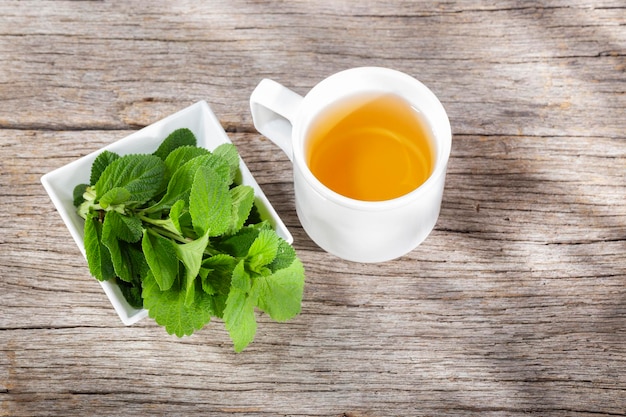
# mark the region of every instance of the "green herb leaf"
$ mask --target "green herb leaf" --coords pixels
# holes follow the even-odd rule
[[[176,149],[169,154],[165,160],[165,164],[169,172],[173,174],[178,169],[190,160],[199,156],[211,154],[207,149],[193,146],[183,146]]]
[[[114,211],[110,211],[105,214],[102,240],[107,240],[111,237],[115,237],[130,243],[138,242],[141,238],[143,233],[142,228],[142,223],[140,219],[136,217],[127,216]]]
[[[99,154],[94,161],[91,168],[90,181],[90,185],[96,184],[102,174],[108,165],[120,157],[118,154],[105,150]]]
[[[114,235],[110,235],[105,240],[104,236],[102,241],[109,251],[116,276],[120,279],[131,283],[134,275],[128,254],[125,250],[125,242],[118,240]]]
[[[85,220],[84,233],[84,239],[86,256],[90,272],[95,278],[101,281],[105,281],[115,277],[115,273],[110,254],[108,250],[101,240],[102,229],[102,225],[95,217],[89,217]]]
[[[148,213],[154,213],[159,211],[168,209],[179,200],[183,200],[187,206],[192,185],[197,171],[201,166],[206,166],[212,155],[206,154],[191,159],[185,163],[174,172],[167,185],[167,190],[165,194],[158,203],[150,207],[145,211]]]
[[[144,255],[138,244],[131,244],[115,238],[111,238],[106,244],[109,249],[117,278],[117,282],[124,282],[131,286],[135,286],[139,287],[142,277],[144,277],[149,269],[146,262]]]
[[[196,146],[196,137],[190,129],[186,128],[181,128],[170,133],[153,154],[165,161],[168,156],[173,150],[183,146]]]
[[[144,302],[144,306],[148,311],[149,316],[154,319],[160,325],[165,327],[166,331],[170,334],[174,334],[179,337],[192,334],[195,330],[199,330],[210,321],[213,310],[213,302],[212,297],[201,290],[194,291],[194,298],[192,303],[186,302],[186,292],[180,290],[174,286],[166,291],[161,291],[158,284],[152,274],[152,272],[148,272],[142,283],[143,288],[142,295]]]
[[[108,192],[112,189],[118,187],[126,189],[131,195],[130,200],[140,204],[149,200],[159,193],[163,188],[163,179],[165,171],[165,166],[162,160],[155,156],[151,155],[126,155],[115,160],[108,165],[100,177],[95,185],[96,193],[96,198],[98,201]]]
[[[289,267],[297,258],[295,250],[291,245],[284,240],[280,238],[275,259],[267,266],[273,273],[281,269]]]
[[[234,257],[226,254],[218,254],[207,258],[203,261],[201,270],[204,270],[204,276],[202,276],[202,287],[205,292],[213,296],[214,304],[214,314],[221,319],[225,307],[231,284],[231,280],[234,269],[238,263]]]
[[[197,161],[205,167],[211,168],[219,175],[223,182],[224,182],[228,185],[232,184],[230,177],[230,167],[227,160],[215,154],[211,153],[204,156],[200,156]]]
[[[73,193],[73,203],[75,207],[79,207],[85,200],[83,196],[86,190],[89,186],[88,184],[79,184],[74,188]]]
[[[202,235],[206,233],[210,236],[218,236],[224,233],[229,228],[231,215],[231,197],[228,186],[218,174],[211,168],[201,166],[196,172],[192,186],[189,201],[189,210],[194,228],[198,235]]]
[[[179,262],[176,254],[176,250],[173,243],[170,239],[163,237],[157,233],[153,233],[146,229],[143,234],[142,247],[147,263],[161,291],[167,290],[171,288],[178,274],[179,268]]]
[[[141,280],[137,279],[132,282],[126,282],[122,280],[117,279],[116,282],[122,293],[124,297],[132,307],[139,309],[143,307],[143,300],[141,294]]]
[[[132,274],[132,278],[131,283],[140,287],[141,280],[145,277],[149,270],[149,267],[146,261],[143,251],[139,242],[133,244],[125,244],[125,248],[124,248],[127,253],[127,258],[131,265]]]
[[[279,236],[272,230],[263,230],[259,232],[258,236],[249,248],[248,257],[247,255],[249,269],[264,276],[272,272],[266,266],[270,264],[275,259],[279,245]]]
[[[138,242],[142,235],[141,226],[141,221],[134,217],[128,217],[114,211],[108,211],[105,216],[102,228],[101,242],[105,245],[109,252],[116,276],[121,279],[127,282],[132,282],[139,272],[135,270],[135,261],[133,258],[136,254],[132,251],[130,242]]]
[[[181,222],[182,217],[185,212],[185,200],[179,200],[173,204],[171,208],[169,213],[169,217],[177,232],[181,234],[183,233]]]
[[[178,244],[174,245],[176,255],[183,264],[185,268],[185,284],[183,288],[186,293],[186,303],[192,303],[194,299],[195,283],[201,267],[204,251],[207,247],[209,238],[208,233],[193,241],[185,244]]]
[[[233,285],[230,290],[223,313],[223,318],[226,329],[227,329],[234,344],[234,348],[236,352],[242,351],[247,345],[253,341],[256,331],[257,325],[254,312],[256,300],[253,295],[240,288],[234,283],[241,283],[250,282],[250,278],[245,271],[244,264],[241,260],[234,269],[232,279]]]
[[[268,276],[263,276],[255,278],[254,283],[254,290],[258,295],[257,306],[264,311],[274,320],[279,322],[288,320],[296,316],[300,312],[304,286],[304,269],[299,259],[294,259],[292,265],[286,268],[281,269]]]
[[[220,157],[225,160],[228,165],[230,169],[230,176],[229,185],[234,181],[239,170],[240,159],[236,148],[233,144],[225,143],[220,145],[213,150],[213,154]]]
[[[242,228],[249,216],[254,203],[254,191],[252,187],[244,185],[238,185],[230,190],[232,204],[231,209],[231,222],[226,234],[235,234]]]
[[[240,229],[235,235],[222,237],[214,242],[215,247],[222,252],[227,253],[237,258],[244,258],[247,256],[250,247],[257,237],[259,233],[259,229],[253,226],[247,226]]]
[[[114,187],[105,193],[100,199],[100,203],[101,207],[105,209],[111,205],[118,205],[129,201],[131,197],[131,193],[127,189],[120,187]]]

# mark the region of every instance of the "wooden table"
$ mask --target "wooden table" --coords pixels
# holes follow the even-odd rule
[[[0,1],[0,416],[262,415],[267,416],[625,416],[626,410],[626,5],[625,0],[467,1],[202,1]],[[222,323],[214,322],[187,339],[170,336],[149,318],[127,328],[119,320],[40,183],[40,176],[200,100],[207,100],[295,239],[294,245],[308,272],[301,315],[281,325],[260,314],[257,338],[243,353],[236,354]],[[372,65],[395,68],[417,77],[437,94],[448,111],[453,130],[453,143],[440,219],[434,231],[418,249],[390,263],[362,265],[340,260],[322,251],[304,233],[295,214],[291,164],[278,148],[252,128],[248,97],[261,78],[272,78],[303,94],[329,74],[351,67]]]

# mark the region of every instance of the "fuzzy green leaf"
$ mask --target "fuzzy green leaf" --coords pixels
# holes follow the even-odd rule
[[[294,261],[297,257],[295,250],[289,243],[280,238],[275,259],[267,266],[273,273],[281,269],[289,267]]]
[[[102,229],[102,224],[95,218],[89,217],[85,220],[84,231],[84,240],[86,256],[90,272],[95,278],[101,281],[105,281],[115,277],[114,269],[109,251],[101,241]]]
[[[216,173],[220,175],[225,182],[228,182],[229,174],[229,169],[228,162],[222,158],[218,156],[211,153],[207,153],[209,154],[199,156],[188,162],[191,163],[198,167],[202,166],[212,168],[214,169]]]
[[[147,263],[154,277],[162,291],[170,289],[175,280],[178,275],[179,267],[179,263],[173,243],[170,239],[163,237],[156,233],[151,233],[146,229],[143,234],[142,247]]]
[[[117,205],[128,202],[131,197],[131,193],[127,189],[120,187],[114,187],[105,193],[100,199],[100,203],[101,207],[105,209],[111,205]]]
[[[231,208],[231,222],[229,228],[226,232],[226,234],[235,234],[242,228],[249,216],[254,203],[254,191],[252,187],[244,185],[240,185],[231,189],[230,191],[232,203]]]
[[[223,318],[226,329],[227,329],[234,344],[234,348],[236,352],[242,351],[247,345],[253,341],[256,331],[257,326],[254,311],[256,300],[254,296],[236,286],[232,286],[229,293],[223,313]],[[233,271],[233,276],[232,280],[235,282],[245,282],[251,280],[245,271],[243,261],[240,261]]]
[[[127,243],[120,240],[113,236],[109,236],[106,240],[103,237],[103,242],[109,251],[116,276],[120,279],[131,283],[133,279],[133,272],[131,262],[126,251],[126,247]]]
[[[185,163],[175,171],[169,180],[166,193],[159,202],[146,210],[147,213],[154,213],[166,209],[170,209],[177,201],[182,200],[188,205],[191,189],[196,173],[199,168],[208,164],[209,159],[213,156],[207,153],[206,155],[201,155],[191,159]]]
[[[193,158],[204,155],[208,155],[210,152],[206,149],[193,146],[183,146],[176,149],[169,154],[165,160],[165,164],[169,172],[173,174],[177,170]]]
[[[203,166],[196,171],[192,186],[189,201],[189,210],[194,228],[197,234],[200,235],[207,233],[211,236],[218,236],[224,233],[229,228],[231,215],[231,197],[228,186],[218,174],[213,169]]]
[[[164,291],[160,290],[159,286],[151,272],[148,272],[142,283],[143,287],[142,295],[144,302],[144,306],[148,311],[149,316],[154,319],[160,325],[165,327],[166,331],[170,334],[174,334],[179,337],[193,334],[194,331],[200,329],[210,321],[213,311],[213,304],[212,297],[202,291],[200,287],[194,293],[194,298],[192,303],[186,302],[186,292],[174,286],[168,290]],[[196,285],[201,286],[197,282]]]
[[[183,287],[184,291],[186,294],[186,302],[192,303],[194,299],[195,283],[201,267],[205,248],[207,248],[209,235],[205,233],[203,236],[191,242],[184,244],[175,244],[174,248],[177,257],[183,264],[185,268],[185,283]]]
[[[200,160],[203,162],[203,166],[211,168],[218,174],[227,185],[231,185],[232,181],[230,175],[230,167],[227,160],[215,154],[211,153],[211,154],[204,157]]]
[[[73,203],[75,207],[79,207],[85,200],[83,196],[86,190],[89,186],[88,184],[78,184],[73,190]]]
[[[229,143],[224,143],[215,148],[212,153],[217,156],[221,157],[228,165],[230,169],[230,179],[229,184],[233,182],[235,179],[239,169],[240,160],[239,155],[236,148],[233,144]]]
[[[212,295],[214,300],[214,314],[218,317],[222,317],[226,302],[230,289],[233,270],[237,264],[237,260],[231,256],[226,254],[218,254],[204,260],[202,264],[202,268],[206,272],[202,278],[202,286],[204,291]]]
[[[294,259],[292,265],[286,268],[280,269],[271,275],[258,277],[253,282],[254,287],[253,292],[258,294],[257,304],[260,309],[264,311],[274,320],[279,322],[288,320],[299,314],[301,307],[304,285],[304,269],[302,264],[299,259]]]
[[[181,128],[170,133],[153,154],[165,161],[172,151],[183,146],[190,146],[195,147],[197,142],[195,136],[191,130],[187,128]]]
[[[185,211],[185,204],[184,200],[179,200],[173,204],[170,210],[169,214],[169,218],[178,233],[182,234],[181,218]]]
[[[96,184],[102,174],[108,165],[120,157],[119,155],[113,152],[107,151],[109,150],[105,150],[99,154],[94,161],[91,168],[90,179],[90,185]]]
[[[270,264],[276,257],[279,245],[280,238],[278,236],[273,230],[262,230],[250,247],[247,258],[250,270],[258,273],[264,275],[270,272],[266,266]]]
[[[133,285],[139,285],[142,278],[146,276],[147,272],[149,271],[149,267],[147,263],[142,249],[139,243],[133,244],[127,244],[125,249],[128,254],[127,260],[128,259],[131,265],[132,271],[132,281]]]
[[[106,213],[102,229],[101,241],[105,245],[109,252],[116,276],[121,279],[127,282],[132,282],[138,273],[134,267],[133,253],[131,251],[131,242],[138,242],[142,235],[141,228],[141,221],[134,217],[128,217],[114,211],[110,211]]]
[[[125,299],[126,299],[131,306],[138,309],[143,308],[143,300],[141,296],[142,289],[141,286],[141,280],[137,280],[132,282],[126,282],[118,279],[116,282]]]
[[[247,255],[250,247],[257,237],[260,230],[253,226],[246,226],[241,229],[234,235],[221,238],[215,241],[214,246],[220,251],[231,255],[238,258],[245,258]]]
[[[103,234],[102,239],[107,240],[111,237],[115,237],[130,243],[138,242],[141,238],[143,233],[141,220],[136,217],[128,216],[119,213],[115,211],[108,211],[105,216],[103,228]]]
[[[149,269],[146,262],[144,254],[139,245],[125,242],[118,239],[114,239],[108,242],[109,249],[117,278],[118,283],[122,281],[132,286],[139,286],[141,278],[144,277]]]
[[[115,160],[108,165],[98,180],[95,186],[96,192],[96,200],[100,200],[104,195],[112,189],[117,187],[124,188],[131,194],[130,200],[136,203],[143,203],[149,200],[162,191],[163,187],[163,181],[165,170],[165,165],[161,159],[153,155],[126,155]]]

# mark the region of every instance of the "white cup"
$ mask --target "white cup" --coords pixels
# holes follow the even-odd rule
[[[326,251],[344,259],[357,262],[382,262],[397,258],[411,251],[424,241],[436,224],[441,206],[447,164],[451,148],[451,129],[447,115],[440,101],[425,85],[406,74],[390,69],[375,67],[363,67],[346,70],[333,75],[320,82],[304,97],[269,79],[262,80],[250,96],[251,112],[256,129],[279,146],[293,163],[294,188],[297,214],[304,229],[313,241]],[[361,93],[390,94],[398,96],[410,104],[428,124],[432,132],[433,167],[429,178],[415,190],[399,197],[382,201],[362,201],[346,197],[331,190],[317,179],[307,165],[305,152],[308,131],[315,117],[338,101]]]

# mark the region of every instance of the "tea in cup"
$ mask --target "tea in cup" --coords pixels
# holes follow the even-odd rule
[[[438,218],[443,192],[446,169],[451,147],[451,129],[445,110],[434,94],[420,82],[406,74],[386,68],[365,67],[346,70],[333,75],[320,82],[304,97],[271,80],[262,80],[249,98],[255,128],[283,149],[293,163],[296,210],[304,230],[321,248],[341,258],[357,262],[382,262],[402,256],[417,247],[433,229]]]

